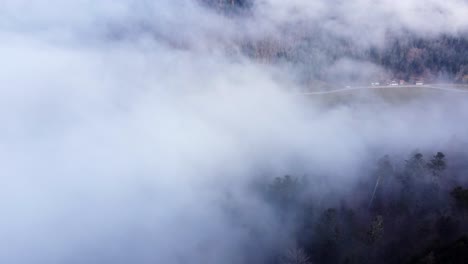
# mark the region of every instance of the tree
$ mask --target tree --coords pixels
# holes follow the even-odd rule
[[[437,152],[437,154],[433,156],[433,157],[427,165],[427,166],[431,171],[433,175],[433,176],[438,177],[440,176],[442,172],[446,169],[447,165],[446,166],[445,155],[441,152]]]
[[[283,255],[280,263],[283,264],[311,264],[310,259],[310,258],[305,252],[303,249],[294,247],[290,249]]]
[[[301,189],[301,185],[299,181],[296,177],[292,177],[288,175],[282,177],[277,177],[272,184],[269,185],[268,193],[270,200],[282,209],[285,210],[293,208],[297,203],[299,199]]]
[[[407,176],[414,177],[420,177],[424,175],[425,171],[425,162],[423,158],[423,154],[419,153],[415,153],[409,160],[406,160],[405,170],[409,175]]]
[[[398,177],[402,184],[402,190],[399,203],[402,209],[411,211],[418,202],[418,196],[416,190],[418,186],[416,182],[421,182],[426,174],[427,170],[426,164],[421,153],[416,153],[407,160],[403,172]]]
[[[368,238],[369,245],[370,244],[374,244],[378,241],[383,237],[384,229],[383,217],[380,215],[378,215],[372,222],[369,231],[367,232]]]
[[[468,189],[465,189],[460,186],[458,186],[452,190],[451,195],[455,200],[457,207],[464,210],[468,209]]]

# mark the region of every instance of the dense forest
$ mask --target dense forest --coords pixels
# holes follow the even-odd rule
[[[308,191],[321,182],[317,177],[298,177],[290,176],[278,177],[271,183],[258,187],[259,193],[272,207],[285,226],[294,226],[289,230],[294,240],[294,246],[273,257],[273,263],[295,264],[318,263],[324,264],[333,263],[407,263],[422,264],[465,263],[468,258],[468,189],[463,184],[463,174],[468,172],[459,168],[457,162],[451,163],[444,153],[440,152],[426,158],[421,153],[415,152],[402,162],[386,156],[379,159],[372,172],[365,176],[354,186],[349,186],[349,192],[332,192],[321,197],[314,196]]]
[[[384,72],[372,75],[359,73],[354,73],[344,79],[353,82],[364,82],[397,79],[412,83],[419,79],[431,82],[440,81],[458,83],[468,83],[468,34],[424,36],[408,32],[396,34],[388,31],[385,37],[384,43],[373,43],[372,39],[363,45],[362,40],[370,37],[363,36],[348,36],[338,35],[323,28],[320,24],[304,21],[299,21],[293,24],[282,25],[280,30],[277,34],[239,40],[239,45],[245,54],[260,61],[270,63],[288,63],[296,69],[303,81],[307,82],[320,80],[321,81],[333,82],[343,77],[334,75],[330,76],[326,69],[343,59],[349,59],[362,63],[372,63],[382,68]],[[231,18],[240,20],[249,18],[249,11],[255,4],[255,0],[202,0],[208,7]]]
[[[388,47],[380,51],[373,49],[368,50],[368,58],[377,64],[391,70],[397,78],[408,80],[415,78],[422,77],[427,79],[440,78],[450,81],[468,83],[468,37],[455,37],[446,35],[431,39],[416,38],[412,36],[396,38],[390,41]]]

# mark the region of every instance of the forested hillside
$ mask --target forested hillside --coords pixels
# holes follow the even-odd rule
[[[271,63],[290,63],[296,70],[304,82],[320,80],[330,82],[340,80],[362,82],[397,79],[412,83],[417,80],[436,81],[460,83],[468,83],[468,33],[460,33],[456,35],[441,34],[428,36],[416,33],[388,32],[376,43],[370,36],[364,35],[360,32],[351,32],[337,34],[328,30],[323,24],[311,21],[295,21],[295,23],[280,25],[278,32],[240,40],[238,44],[246,54],[262,62]],[[236,20],[248,20],[251,10],[256,4],[255,0],[201,0],[214,11]],[[361,72],[343,73],[330,72],[329,68],[341,62],[341,60],[352,60],[358,64],[371,63],[382,69],[378,72],[365,73],[365,67]],[[329,18],[332,23],[340,23],[334,18]]]
[[[413,78],[423,77],[427,79],[442,78],[446,81],[468,83],[468,36],[462,36],[456,37],[443,35],[432,38],[422,38],[407,36],[391,39],[385,49],[379,51],[375,49],[370,49],[368,55],[365,59],[369,59],[377,64],[389,70],[398,78],[410,81]]]
[[[466,235],[468,231],[468,190],[458,185],[466,183],[465,175],[467,167],[456,168],[460,163],[459,157],[448,158],[441,151],[427,157],[417,151],[404,160],[396,160],[386,156],[381,158],[368,175],[362,175],[362,179],[354,186],[348,186],[347,191],[331,192],[321,197],[309,192],[312,188],[326,188],[320,177],[296,176],[279,177],[259,190],[264,198],[274,209],[278,218],[282,220],[285,226],[293,225],[291,232],[295,240],[294,247],[278,253],[277,257],[278,263],[293,263],[297,264],[318,263],[324,264],[339,263],[350,264],[378,263],[463,264],[468,258],[468,245]]]

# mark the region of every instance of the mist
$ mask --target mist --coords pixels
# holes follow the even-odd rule
[[[326,178],[325,187],[309,190],[315,197],[333,190],[347,191],[370,167],[368,160],[376,161],[383,155],[405,155],[413,150],[463,152],[468,140],[466,93],[436,92],[394,104],[376,94],[363,94],[329,103],[325,98],[301,94],[303,88],[297,80],[298,67],[285,63],[264,63],[247,56],[239,42],[277,36],[288,24],[300,22],[311,28],[326,29],[339,38],[351,39],[363,48],[376,43],[383,45],[386,32],[410,32],[424,35],[461,34],[468,29],[467,1],[313,1],[256,1],[245,14],[223,14],[197,1],[66,1],[7,1],[0,3],[0,55],[2,59],[0,75],[0,187],[0,263],[265,263],[272,258],[271,251],[286,248],[295,243],[292,228],[276,217],[275,212],[251,187],[256,182],[289,174]],[[327,78],[347,80],[346,74],[375,74],[384,70],[373,64],[344,58],[326,69]]]

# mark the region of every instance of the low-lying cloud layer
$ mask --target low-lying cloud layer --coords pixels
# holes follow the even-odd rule
[[[259,34],[263,29],[300,19],[317,23],[347,37],[352,29],[366,29],[380,37],[381,31],[406,29],[423,33],[454,33],[466,30],[468,22],[463,16],[467,7],[467,1],[378,1],[315,1],[312,5],[305,1],[257,1],[245,21],[219,14],[193,1],[71,1],[3,1],[0,5],[0,55],[2,59],[0,77],[0,155],[2,162],[0,169],[0,210],[0,263],[242,263],[266,260],[268,250],[288,241],[272,213],[247,187],[258,177],[276,177],[287,173],[333,175],[329,181],[337,188],[356,179],[364,162],[375,154],[400,153],[418,148],[432,150],[446,147],[453,137],[466,141],[468,128],[462,121],[468,117],[464,96],[439,96],[394,106],[384,102],[360,105],[352,103],[324,109],[308,98],[293,92],[296,88],[285,69],[256,62],[241,54],[234,43],[247,35]],[[234,219],[227,214],[225,204],[234,204],[238,212]],[[345,62],[329,71],[339,71],[350,66]]]

